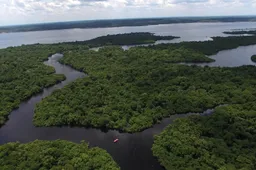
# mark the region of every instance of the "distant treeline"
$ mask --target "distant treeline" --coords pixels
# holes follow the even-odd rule
[[[225,50],[236,48],[240,46],[243,46],[254,45],[256,41],[256,36],[232,36],[228,37],[212,37],[213,41],[193,42],[183,42],[179,43],[165,44],[153,45],[149,46],[149,48],[154,49],[159,49],[163,50],[168,49],[173,49],[181,47],[192,49],[195,51],[200,52],[206,55],[211,55],[215,54],[220,51]],[[147,48],[145,47],[139,47],[142,48]]]
[[[183,23],[204,22],[237,22],[256,21],[256,16],[230,16],[226,17],[183,17],[161,18],[156,18],[134,19],[127,19],[105,20],[97,20],[83,21],[61,22],[52,23],[36,24],[25,25],[11,26],[0,27],[0,32],[21,32],[32,31],[53,30],[65,29],[76,28],[101,28],[112,27],[133,26],[138,26],[153,25],[164,24]]]
[[[227,34],[236,35],[243,34],[247,34],[256,35],[256,30],[238,30],[236,31],[226,31],[222,33]]]

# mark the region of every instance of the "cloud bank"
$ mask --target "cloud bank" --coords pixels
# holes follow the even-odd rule
[[[49,22],[59,21],[76,20],[101,19],[124,18],[160,17],[183,16],[204,16],[227,15],[256,15],[256,0],[0,0],[0,25],[19,24]]]

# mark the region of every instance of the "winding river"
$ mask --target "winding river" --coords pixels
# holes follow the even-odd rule
[[[75,80],[87,76],[83,73],[75,70],[68,66],[62,65],[57,61],[63,56],[60,54],[56,54],[48,58],[50,59],[44,63],[47,65],[53,66],[57,73],[63,74],[66,76],[66,80],[49,88],[46,89],[41,93],[20,104],[19,108],[10,114],[9,119],[4,126],[0,128],[0,144],[11,142],[19,141],[23,143],[33,141],[37,139],[42,140],[52,140],[61,139],[76,142],[83,140],[87,142],[92,146],[97,146],[107,150],[123,170],[162,170],[164,169],[152,155],[151,149],[153,142],[153,136],[159,133],[176,118],[187,116],[194,113],[175,115],[165,119],[161,123],[141,132],[132,134],[126,133],[121,133],[115,130],[104,131],[92,128],[70,127],[35,127],[32,123],[35,105],[45,97],[51,94],[56,89],[62,88],[69,83]],[[216,61],[207,65],[212,66],[238,66],[252,64],[256,65],[249,60],[250,56],[256,53],[256,45],[251,46],[241,47],[235,49],[222,51],[215,55],[210,57],[215,59]],[[203,113],[208,114],[213,112],[213,109],[209,109]],[[113,143],[113,139],[118,138],[120,142],[116,143]],[[207,64],[200,64],[205,65]]]

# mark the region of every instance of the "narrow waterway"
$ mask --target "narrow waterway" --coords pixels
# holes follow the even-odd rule
[[[45,62],[46,65],[53,66],[58,74],[63,74],[66,76],[66,80],[58,84],[46,89],[41,93],[20,104],[19,108],[10,114],[9,119],[4,126],[0,128],[0,144],[11,142],[19,141],[23,143],[33,141],[37,139],[42,140],[52,140],[61,139],[76,142],[83,140],[87,142],[92,146],[97,146],[107,150],[123,170],[163,170],[156,159],[152,155],[151,149],[153,142],[153,136],[159,133],[176,118],[188,116],[193,113],[175,115],[165,119],[159,124],[142,132],[132,134],[126,133],[121,133],[115,130],[103,131],[99,129],[76,127],[35,127],[32,122],[34,113],[35,105],[45,97],[51,94],[54,90],[62,88],[69,83],[79,78],[85,77],[85,74],[77,71],[68,66],[62,65],[57,61],[63,56],[60,54],[55,54],[49,58],[49,60]],[[240,66],[246,64],[254,64],[248,59],[252,54],[256,53],[256,45],[252,46],[240,47],[236,49],[223,51],[211,57],[217,61],[206,65],[213,66]],[[213,112],[213,109],[209,109],[202,114],[209,114]],[[113,139],[119,138],[119,143],[113,143]]]
[[[11,112],[9,119],[4,126],[0,128],[0,144],[19,141],[25,143],[38,139],[41,140],[52,140],[61,139],[75,142],[79,142],[83,140],[87,142],[92,146],[97,146],[107,150],[118,164],[121,166],[122,170],[139,170],[143,169],[152,170],[159,170],[163,169],[152,155],[151,149],[153,142],[153,136],[159,133],[169,124],[178,117],[184,117],[190,114],[174,115],[169,118],[165,119],[159,124],[142,132],[132,134],[126,133],[121,133],[115,130],[110,130],[106,132],[99,129],[76,127],[35,127],[32,122],[34,113],[35,105],[45,97],[51,94],[54,90],[62,88],[69,83],[79,78],[85,77],[85,74],[77,71],[68,66],[62,65],[57,61],[63,56],[60,54],[55,54],[49,58],[49,60],[45,62],[46,65],[53,66],[58,74],[63,74],[66,76],[66,80],[52,87],[46,89],[41,93],[22,103],[18,109]],[[115,144],[113,142],[114,138],[119,138],[119,142]],[[212,110],[207,110],[206,113],[212,112]]]

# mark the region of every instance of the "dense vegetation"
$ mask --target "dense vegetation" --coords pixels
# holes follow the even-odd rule
[[[43,61],[47,59],[51,51],[44,48],[40,48],[39,46],[24,46],[17,48],[9,48],[0,50],[0,105],[0,126],[5,122],[9,113],[20,104],[20,102],[28,98],[34,94],[40,92],[43,88],[54,84],[64,79],[65,79],[64,75],[58,75],[53,73],[55,72],[54,68],[44,65]]]
[[[84,43],[87,45],[92,47],[96,46],[96,47],[108,45],[128,45],[147,44],[154,43],[158,40],[171,40],[175,38],[179,38],[180,37],[170,36],[158,36],[148,32],[142,32],[140,33],[126,33],[122,34],[110,35],[98,37],[97,38],[82,42],[80,43]],[[79,42],[74,42],[77,43]]]
[[[106,170],[118,170],[120,169],[108,153],[104,150],[96,147],[89,149],[87,144],[85,143],[76,144],[71,142],[58,140],[56,141],[40,141],[36,140],[36,141],[29,143],[25,144],[15,143],[10,143],[0,146],[0,170],[38,170],[36,169],[44,170]]]
[[[221,170],[256,170],[256,112],[255,99],[254,102],[250,102],[246,104],[239,104],[226,106],[217,108],[213,114],[209,116],[193,116],[176,120],[173,124],[169,125],[160,135],[155,136],[155,140],[152,148],[154,156],[158,157],[161,164],[168,170],[172,170],[176,169],[183,170],[188,169],[195,170],[193,169],[214,170],[218,169]]]
[[[3,32],[16,32],[29,31],[52,30],[68,29],[73,28],[100,28],[113,27],[134,26],[138,26],[153,25],[164,24],[183,23],[206,22],[236,22],[255,21],[256,17],[254,16],[225,16],[219,17],[182,17],[160,18],[156,18],[126,19],[122,19],[100,20],[83,21],[63,22],[52,23],[34,24],[27,25],[11,26],[6,26],[0,27],[0,33]]]
[[[209,55],[215,54],[220,51],[225,50],[236,48],[240,46],[246,46],[256,44],[256,36],[232,36],[230,37],[212,37],[213,41],[192,42],[185,42],[170,44],[162,44],[149,46],[150,48],[155,49],[163,49],[161,50],[168,49],[175,49],[181,47],[182,47],[195,50],[195,51],[200,52],[204,54]],[[146,47],[140,47],[143,48],[148,48]]]
[[[150,48],[144,47],[135,48],[125,51],[118,47],[106,47],[101,49],[97,52],[93,51],[74,51],[65,53],[61,62],[89,74],[86,78],[78,80],[60,90],[55,91],[52,95],[44,99],[37,106],[35,111],[34,122],[36,126],[73,125],[114,128],[130,132],[135,132],[149,127],[162,118],[172,114],[191,112],[199,112],[217,105],[227,103],[244,103],[256,100],[255,89],[256,77],[255,73],[256,67],[250,66],[246,66],[235,68],[215,68],[179,65],[172,63],[179,62],[212,61],[203,55],[217,52],[217,50],[235,47],[240,44],[256,43],[255,37],[236,37],[234,38],[215,38],[213,42],[204,42],[207,44],[194,42],[177,44],[154,46]],[[213,49],[207,46],[214,47]],[[192,50],[193,47],[196,51]]]
[[[256,35],[256,30],[239,30],[235,31],[228,31],[222,32],[226,34],[236,35],[241,34],[239,35],[243,34],[247,34]]]
[[[256,55],[252,55],[254,56],[251,56],[251,60],[254,62],[256,62]]]
[[[21,102],[27,99],[33,95],[39,92],[44,88],[55,84],[65,79],[64,75],[60,75],[54,74],[55,72],[54,68],[43,64],[43,61],[47,60],[49,55],[58,52],[68,50],[81,50],[89,48],[81,45],[68,45],[64,44],[54,45],[41,45],[37,44],[35,45],[30,45],[18,47],[11,47],[4,49],[0,49],[0,102],[0,126],[4,124],[7,119],[8,115],[13,109],[18,107]]]

